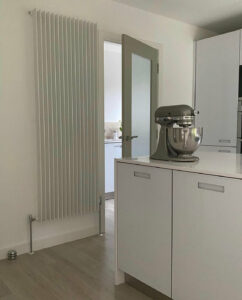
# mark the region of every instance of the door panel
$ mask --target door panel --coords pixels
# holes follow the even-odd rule
[[[241,199],[242,189],[242,182],[241,180],[175,171],[173,174],[173,255],[172,272],[173,276],[172,283],[173,290],[172,295],[172,299],[177,300],[241,300],[242,290],[241,280],[242,276],[242,217],[242,203]]]
[[[122,40],[122,100],[123,144],[122,153],[123,157],[127,157],[146,156],[155,150],[156,144],[156,126],[154,120],[154,114],[158,104],[158,71],[158,50],[128,36],[123,35]]]
[[[171,194],[172,174],[171,170],[166,170],[157,168],[141,166],[135,166],[130,164],[118,163],[117,170],[117,176],[118,180],[117,189],[117,195],[118,214],[117,218],[118,238],[118,265],[119,269],[125,272],[170,297],[171,293],[171,217],[172,203]]]
[[[132,53],[132,113],[131,118],[132,122],[131,126],[132,130],[132,135],[136,135],[139,137],[132,140],[131,153],[132,156],[142,156],[147,155],[150,151],[150,93],[151,64],[151,61],[148,59]]]

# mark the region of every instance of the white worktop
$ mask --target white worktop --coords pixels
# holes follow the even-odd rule
[[[106,144],[121,143],[122,143],[122,140],[118,139],[105,139],[104,142]]]
[[[126,163],[162,168],[189,172],[227,177],[232,178],[242,179],[242,154],[229,153],[207,152],[202,152],[197,151],[196,154],[200,158],[198,162],[188,162],[184,163],[152,160],[147,157],[130,158],[116,159],[116,161]]]

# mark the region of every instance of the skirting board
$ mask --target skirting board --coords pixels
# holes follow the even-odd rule
[[[96,226],[92,227],[91,227],[76,231],[65,232],[65,233],[45,238],[44,238],[33,240],[33,250],[36,251],[41,249],[50,247],[80,239],[84,238],[98,234],[98,229]],[[15,249],[19,255],[30,252],[29,251],[29,243],[24,243],[20,244],[14,245],[8,247],[2,248],[0,248],[0,260],[2,259],[6,259],[7,257],[7,251],[11,249]]]

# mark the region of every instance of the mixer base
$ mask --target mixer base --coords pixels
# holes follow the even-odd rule
[[[181,154],[183,155],[179,155],[176,157],[171,157],[170,159],[171,161],[184,162],[194,162],[199,160],[200,159],[196,156],[191,155],[187,155]]]

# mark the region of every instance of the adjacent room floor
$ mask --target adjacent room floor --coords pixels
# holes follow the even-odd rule
[[[106,203],[106,234],[102,237],[96,236],[37,251],[33,256],[27,254],[19,256],[17,260],[13,262],[5,260],[0,261],[0,300],[31,299],[46,300],[51,299],[62,300],[60,299],[71,300],[79,299],[88,300],[107,300],[111,299],[126,300],[140,300],[151,299],[126,284],[116,287],[114,285],[114,275],[113,271],[114,257],[114,243],[113,239],[114,217],[114,201],[109,199]]]

